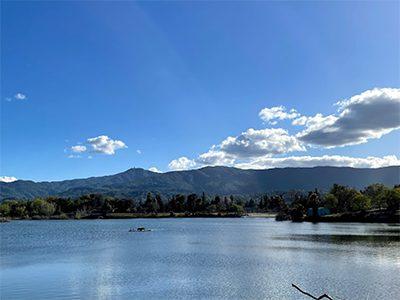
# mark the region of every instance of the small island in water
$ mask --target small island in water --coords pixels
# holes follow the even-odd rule
[[[70,219],[112,219],[135,218],[169,218],[198,217],[241,217],[245,216],[268,217],[274,217],[278,221],[290,221],[299,222],[303,221],[320,222],[366,222],[395,223],[400,222],[400,184],[391,188],[381,184],[372,184],[360,191],[343,185],[334,184],[328,193],[322,193],[317,190],[307,192],[297,191],[270,193],[252,197],[238,196],[221,196],[217,195],[209,196],[204,192],[200,195],[194,193],[186,195],[180,194],[164,197],[157,193],[148,192],[145,199],[122,198],[99,194],[93,194],[83,195],[76,198],[53,197],[39,198],[28,200],[5,200],[0,205],[0,217],[3,222],[15,219],[23,220]]]

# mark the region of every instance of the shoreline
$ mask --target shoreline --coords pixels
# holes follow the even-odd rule
[[[310,222],[332,223],[339,222],[347,222],[370,223],[400,223],[400,215],[398,211],[395,213],[390,213],[384,210],[380,211],[358,212],[348,213],[343,213],[333,214],[322,216],[316,218],[310,217],[305,217],[303,221]]]
[[[67,221],[82,220],[101,220],[124,219],[151,219],[186,218],[253,218],[272,219],[276,217],[277,213],[248,213],[244,214],[228,213],[172,213],[145,214],[141,213],[110,213],[105,215],[101,214],[93,214],[77,218],[70,216],[62,216],[58,215],[49,217],[42,217],[38,216],[29,218],[0,218],[0,223],[7,223],[13,221],[56,221],[63,220]],[[336,214],[328,215],[316,218],[306,217],[301,221],[295,222],[293,223],[299,223],[303,222],[312,223],[368,223],[400,224],[400,219],[398,215],[375,215],[375,216],[359,214],[348,214]],[[276,222],[293,221],[285,220],[280,221],[276,220]]]
[[[90,220],[129,219],[154,219],[177,218],[240,218],[245,215],[233,213],[195,213],[191,214],[187,213],[151,213],[147,214],[143,213],[110,213],[108,214],[93,214],[87,215],[77,218],[71,215],[54,215],[49,217],[41,216],[35,216],[28,218],[1,218],[0,223],[10,222],[14,220],[27,221],[57,220]]]

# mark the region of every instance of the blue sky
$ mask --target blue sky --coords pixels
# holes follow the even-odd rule
[[[289,166],[344,165],[360,167],[376,167],[398,163],[400,146],[399,81],[399,2],[103,2],[18,2],[1,2],[1,175],[31,180],[55,180],[111,174],[133,167],[156,168],[162,171],[200,167],[206,165],[227,165],[248,168],[260,168]],[[334,104],[347,99],[341,106]]]

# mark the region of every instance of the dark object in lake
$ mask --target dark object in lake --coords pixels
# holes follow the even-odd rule
[[[327,299],[333,300],[334,299],[329,296],[330,295],[325,294],[321,295],[322,296],[317,297],[309,293],[302,290],[297,286],[294,284],[292,284],[292,287],[296,288],[299,291],[305,295],[306,295],[311,298],[314,299],[318,300],[326,298]]]
[[[135,229],[134,228],[129,230],[129,232],[147,232],[152,230],[148,229],[144,228],[146,227],[139,227]]]

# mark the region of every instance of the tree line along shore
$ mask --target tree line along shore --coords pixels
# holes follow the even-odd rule
[[[400,222],[399,216],[400,202],[400,186],[388,187],[381,184],[373,184],[360,191],[349,187],[334,184],[328,193],[323,194],[316,190],[307,192],[293,191],[286,193],[270,193],[251,198],[236,196],[207,196],[204,192],[200,195],[194,194],[185,195],[178,194],[164,199],[160,194],[148,193],[146,199],[140,200],[129,198],[118,198],[97,194],[84,195],[77,198],[49,197],[30,200],[7,200],[0,203],[0,220],[21,219],[35,220],[48,219],[87,219],[144,218],[189,217],[219,217],[268,216],[275,215],[277,221],[289,220],[293,221],[334,222],[342,221],[347,222]]]

